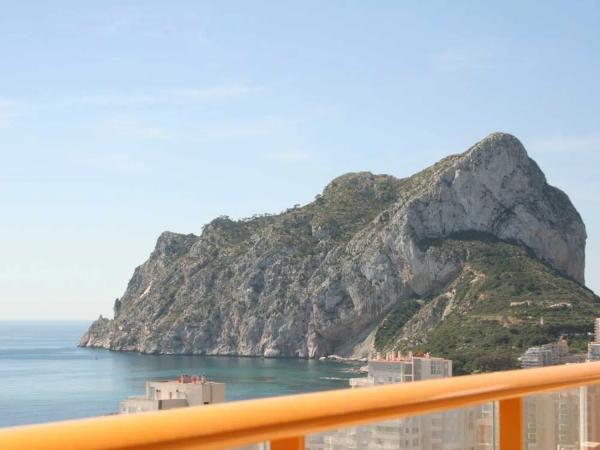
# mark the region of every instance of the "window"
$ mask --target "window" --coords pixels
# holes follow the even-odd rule
[[[441,361],[437,361],[433,360],[435,361],[431,361],[431,374],[434,375],[441,375],[443,372],[443,362]]]

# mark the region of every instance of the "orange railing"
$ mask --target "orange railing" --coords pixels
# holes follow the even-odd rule
[[[217,405],[185,408],[170,411],[106,417],[2,429],[0,433],[0,450],[113,450],[214,449],[246,445],[269,440],[273,450],[304,449],[304,435],[330,429],[469,406],[492,401],[499,401],[499,441],[501,450],[523,449],[523,396],[600,383],[600,362],[484,374],[400,384],[226,403]]]

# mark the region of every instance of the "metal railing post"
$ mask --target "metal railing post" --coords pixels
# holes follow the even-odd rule
[[[272,440],[270,444],[270,450],[305,450],[305,440],[303,436],[299,436],[297,437],[288,438],[282,439]]]
[[[518,397],[499,401],[499,450],[523,450],[524,431],[523,426],[523,397]]]

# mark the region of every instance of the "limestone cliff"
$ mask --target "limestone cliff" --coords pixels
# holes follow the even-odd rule
[[[333,180],[313,202],[280,214],[235,221],[223,216],[205,226],[200,236],[163,232],[150,258],[135,271],[127,289],[115,306],[115,318],[97,320],[81,340],[82,346],[151,353],[178,353],[302,357],[315,357],[333,353],[352,354],[357,348],[364,350],[386,316],[402,302],[435,298],[465,271],[466,258],[460,253],[432,251],[430,243],[468,233],[477,233],[517,245],[536,260],[577,285],[584,284],[585,226],[565,193],[547,184],[545,176],[514,136],[495,132],[460,155],[450,156],[408,179],[368,173],[350,173]]]

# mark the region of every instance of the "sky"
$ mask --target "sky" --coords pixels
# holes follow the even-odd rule
[[[516,135],[545,172],[550,183],[566,191],[582,216],[588,231],[586,280],[589,287],[600,292],[600,1],[441,2],[279,1],[184,1],[20,2],[0,1],[0,319],[94,319],[100,314],[111,317],[114,299],[121,296],[135,268],[149,256],[161,231],[200,234],[203,225],[219,214],[239,218],[265,212],[274,213],[312,200],[333,177],[360,170],[406,177],[449,154],[461,152],[491,132],[502,131]]]

